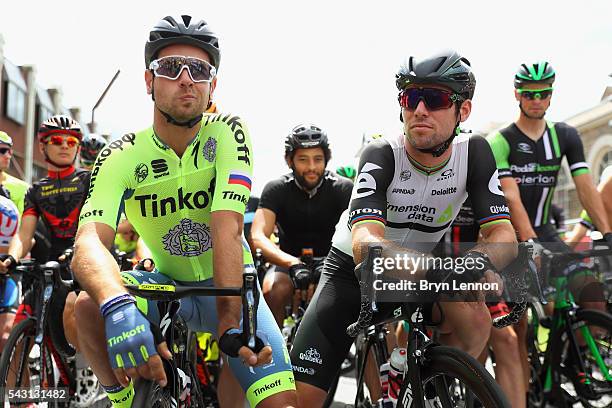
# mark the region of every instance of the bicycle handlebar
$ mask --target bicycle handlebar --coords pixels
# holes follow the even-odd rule
[[[358,272],[361,292],[360,309],[359,315],[357,321],[348,326],[346,330],[347,334],[351,337],[356,337],[360,331],[370,326],[373,314],[377,310],[376,305],[376,293],[373,289],[373,281],[374,275],[372,271],[374,259],[382,256],[382,246],[371,246],[364,261],[355,267],[355,271]],[[518,257],[525,257],[527,260],[527,271],[538,293],[538,297],[545,302],[539,282],[539,278],[533,257],[533,249],[531,245],[527,243],[520,243]],[[527,307],[527,299],[523,297],[520,301],[515,303],[510,313],[504,316],[493,319],[493,326],[497,328],[502,328],[519,321]],[[522,287],[526,290],[526,284]]]
[[[254,349],[256,344],[257,320],[257,311],[259,300],[259,289],[257,285],[257,273],[252,271],[243,273],[243,283],[241,287],[198,287],[175,285],[151,284],[125,285],[126,289],[133,295],[153,300],[170,301],[191,296],[242,296],[242,310],[243,314],[242,323],[243,343],[248,345],[249,348]]]

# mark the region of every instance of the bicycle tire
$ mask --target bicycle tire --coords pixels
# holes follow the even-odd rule
[[[76,352],[75,348],[70,345],[65,336],[65,332],[63,322],[63,313],[68,292],[64,287],[60,289],[55,289],[51,300],[49,304],[49,309],[46,317],[47,321],[47,325],[50,337],[57,351],[65,358],[73,357]]]
[[[565,376],[568,383],[570,382],[574,384],[574,395],[565,388],[565,392],[574,397],[585,407],[594,408],[612,407],[612,381],[607,381],[597,374],[598,367],[588,348],[582,352],[581,358],[585,364],[586,377],[590,379],[593,385],[591,388],[595,394],[584,393],[584,388],[577,385],[577,380],[571,374],[567,368],[558,368],[562,371],[562,376]],[[583,309],[579,309],[576,314],[572,327],[577,330],[582,327],[597,327],[607,330],[607,336],[598,336],[598,345],[604,344],[607,349],[608,354],[601,357],[605,360],[612,361],[612,316],[605,312],[597,310]],[[557,350],[561,350],[561,357],[560,361],[564,361],[569,345],[569,339],[565,332],[553,340],[559,342]],[[601,401],[602,405],[595,405],[595,401]],[[612,368],[608,367],[610,373]]]
[[[13,328],[0,357],[0,386],[4,390],[8,388],[26,387],[29,388],[33,386],[34,378],[31,378],[33,373],[33,367],[30,360],[30,356],[31,348],[34,344],[34,337],[36,330],[36,319],[31,317],[21,321]],[[41,355],[37,358],[40,368],[38,385],[46,383],[51,387],[56,387],[53,367],[44,368]],[[9,377],[10,373],[15,373],[20,370],[22,377],[25,373],[29,384],[11,383]],[[48,403],[48,407],[56,407],[65,406],[67,402],[56,402],[52,403]],[[6,397],[3,391],[0,395],[0,406],[4,407],[6,403]],[[22,347],[20,355],[15,357],[16,348],[20,345],[24,346],[23,341],[25,339],[25,347]],[[43,353],[52,353],[43,340]],[[26,367],[29,369],[29,373],[22,371]],[[13,369],[15,363],[17,363],[17,370]],[[44,376],[41,382],[40,376]],[[28,350],[27,354],[23,351]],[[54,358],[49,354],[52,360]]]
[[[468,391],[481,402],[484,407],[491,408],[507,408],[511,407],[505,395],[493,378],[478,361],[466,353],[456,348],[443,346],[435,346],[427,351],[426,362],[421,369],[421,380],[425,389],[428,383],[433,382],[439,403],[444,407],[456,407],[454,401],[448,393],[446,386],[449,377],[456,379],[466,386]],[[408,382],[405,382],[398,397],[397,408],[409,407],[412,400],[407,386]],[[466,392],[469,397],[471,401],[471,396]]]

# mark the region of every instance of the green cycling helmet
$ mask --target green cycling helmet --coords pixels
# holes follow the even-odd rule
[[[522,88],[525,84],[534,83],[541,83],[551,85],[554,83],[556,73],[552,65],[545,61],[541,61],[533,64],[522,64],[519,68],[515,75],[514,84],[515,89]]]
[[[346,166],[337,167],[336,172],[340,176],[348,178],[352,180],[356,177],[356,171],[354,167],[350,165]]]

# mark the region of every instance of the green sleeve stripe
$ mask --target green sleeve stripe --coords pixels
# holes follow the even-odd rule
[[[257,381],[250,386],[246,392],[247,398],[251,407],[256,407],[261,401],[270,396],[286,391],[295,391],[295,381],[292,371],[283,371],[271,374]]]
[[[380,225],[383,227],[385,227],[385,223],[381,222],[382,221],[371,219],[366,220],[358,221],[353,224],[352,223],[351,229],[358,225],[360,225],[368,223],[375,223]]]
[[[507,224],[505,223],[511,224],[511,221],[508,219],[499,219],[493,221],[487,222],[481,225],[480,228],[481,229],[489,227],[493,225],[500,224]]]
[[[590,172],[588,168],[579,168],[581,169],[577,169],[571,172],[573,178],[574,177],[584,174],[589,174]]]
[[[580,218],[585,221],[592,224],[592,220],[586,211],[586,210],[583,209],[580,214]]]
[[[509,160],[510,148],[509,144],[505,138],[500,132],[497,132],[486,137],[489,143],[493,152],[496,161],[497,169],[509,169],[510,167]]]
[[[550,135],[553,143],[553,147],[555,152],[555,157],[557,158],[561,158],[560,149],[557,135],[555,127],[553,122],[547,122],[547,123],[549,130]]]
[[[548,193],[548,197],[546,199],[544,207],[544,212],[542,220],[542,225],[544,225],[544,223],[548,223],[549,219],[549,212],[553,196],[554,196],[555,189],[554,187],[550,189]]]

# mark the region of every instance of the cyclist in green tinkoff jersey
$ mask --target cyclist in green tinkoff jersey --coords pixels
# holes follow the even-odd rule
[[[131,407],[134,394],[131,379],[138,376],[157,381],[162,387],[167,384],[161,358],[171,358],[166,343],[155,344],[149,321],[159,323],[160,317],[154,302],[145,309],[146,317],[136,306],[136,300],[123,288],[122,279],[135,284],[145,281],[163,283],[172,280],[188,285],[241,286],[243,269],[252,267],[252,256],[243,237],[243,215],[250,192],[253,161],[248,130],[240,117],[219,113],[204,113],[210,103],[220,59],[218,38],[205,21],[184,15],[164,17],[152,30],[145,47],[146,87],[154,102],[153,126],[110,143],[98,156],[92,174],[91,185],[81,217],[73,264],[74,273],[85,291],[78,296],[76,310],[81,346],[115,407]],[[220,349],[229,357],[221,375],[218,395],[221,406],[243,406],[243,394],[233,388],[232,373],[245,391],[251,406],[266,407],[296,406],[294,379],[282,336],[269,309],[260,297],[258,312],[258,344],[263,347],[257,354],[243,345],[240,339],[241,302],[239,298],[192,297],[181,300],[180,313],[193,331],[218,333]],[[130,272],[120,275],[117,266],[108,249],[112,246],[118,216],[123,207],[128,218],[151,252],[158,268],[150,273]],[[123,332],[136,333],[132,336],[122,336]]]
[[[593,183],[585,158],[581,139],[576,129],[562,122],[553,123],[543,119],[550,105],[556,73],[549,63],[544,61],[531,64],[522,64],[515,75],[514,82],[516,99],[519,103],[520,112],[518,120],[507,127],[486,137],[493,150],[499,172],[500,182],[508,203],[511,215],[511,221],[521,241],[531,241],[555,251],[568,250],[559,237],[555,228],[551,223],[551,203],[562,159],[566,156],[579,198],[584,207],[592,216],[602,233],[609,233],[609,227],[602,202]],[[526,318],[516,327],[518,336],[526,388],[528,387],[529,369],[525,337],[526,333]],[[581,306],[589,308],[598,307],[599,302],[583,301]],[[608,242],[612,242],[612,234],[604,234]]]

